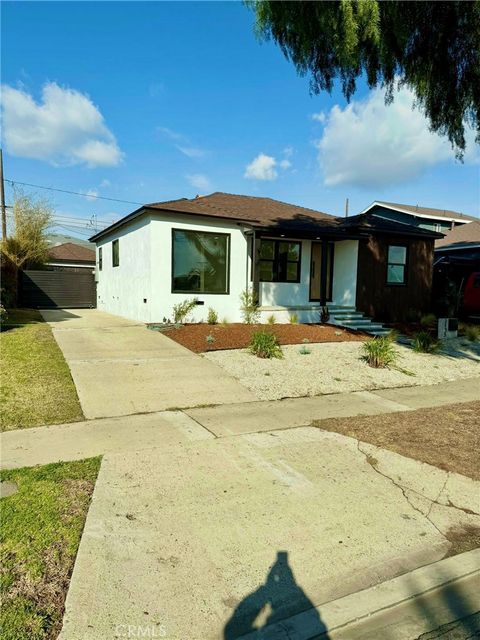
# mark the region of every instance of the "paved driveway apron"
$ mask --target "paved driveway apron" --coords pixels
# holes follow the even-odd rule
[[[142,324],[95,310],[59,310],[42,310],[42,315],[49,324],[71,370],[84,414],[88,419],[124,415],[205,404],[219,404],[255,400],[253,394],[216,365],[184,348],[158,332],[150,331]]]

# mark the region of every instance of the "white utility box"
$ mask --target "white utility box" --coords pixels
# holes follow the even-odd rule
[[[450,339],[458,337],[458,318],[438,318],[438,339]]]

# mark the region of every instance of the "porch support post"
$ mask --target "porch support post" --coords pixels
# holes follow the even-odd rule
[[[322,307],[326,306],[327,300],[327,281],[328,259],[328,240],[322,237],[321,269],[320,288],[320,304]]]
[[[257,234],[257,231],[254,230],[252,240],[252,288],[254,292],[259,303],[260,303],[260,299],[259,270],[260,246],[260,239]]]

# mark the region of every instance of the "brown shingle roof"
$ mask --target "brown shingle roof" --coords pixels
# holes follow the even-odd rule
[[[55,261],[82,262],[95,264],[95,251],[92,250],[73,243],[65,243],[51,248],[49,253],[51,261]]]
[[[480,244],[480,220],[476,220],[465,224],[457,225],[451,230],[447,232],[444,238],[440,239],[435,242],[435,248],[437,249],[441,248],[452,247],[456,245],[467,246],[470,244]]]
[[[451,210],[440,209],[425,207],[421,207],[417,205],[409,205],[390,202],[382,201],[376,201],[376,204],[383,205],[396,208],[401,209],[408,213],[421,216],[432,216],[450,219],[453,218],[469,220],[477,220],[479,218]]]
[[[295,218],[304,217],[335,224],[335,217],[323,212],[317,211],[265,197],[256,197],[216,192],[206,196],[201,196],[191,199],[184,199],[148,204],[145,208],[167,210],[216,217],[226,218],[262,224],[277,224],[281,220],[291,220]]]

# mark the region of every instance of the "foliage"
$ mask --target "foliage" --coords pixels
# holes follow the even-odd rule
[[[267,318],[267,323],[271,325],[275,324],[276,320],[275,319],[274,313]]]
[[[207,335],[205,339],[208,344],[213,344],[215,342],[215,338],[214,336],[210,334],[211,335]]]
[[[478,62],[480,43],[480,3],[454,1],[416,2],[368,0],[340,0],[325,2],[258,0],[246,0],[256,13],[256,31],[262,38],[275,40],[288,60],[292,61],[301,76],[310,75],[310,86],[313,94],[325,90],[331,93],[336,79],[340,79],[345,97],[349,100],[355,92],[358,78],[365,76],[369,87],[386,86],[386,103],[393,101],[395,87],[404,85],[414,92],[417,106],[428,118],[432,130],[447,136],[459,157],[465,149],[465,124],[471,125],[480,139],[480,100],[478,90],[480,83],[480,66]]]
[[[465,329],[465,335],[470,342],[474,342],[478,340],[480,336],[480,327],[478,327],[474,325],[468,325]]]
[[[323,306],[320,313],[320,319],[321,323],[328,323],[330,319],[330,313],[327,307],[325,306]]]
[[[298,324],[298,315],[297,313],[293,313],[289,315],[289,322],[292,324]]]
[[[49,247],[46,235],[47,230],[52,222],[53,210],[48,200],[40,199],[15,188],[13,204],[13,228],[6,239],[2,239],[1,250],[4,258],[11,262],[17,269],[41,266],[47,262],[49,257]]]
[[[17,484],[19,492],[0,500],[2,528],[1,560],[2,564],[2,590],[1,627],[3,640],[44,640],[56,638],[61,628],[64,604],[70,577],[85,521],[91,496],[100,465],[100,457],[86,460],[11,470],[1,472],[1,479]]]
[[[311,350],[309,349],[304,345],[302,345],[302,346],[299,350],[299,354],[303,355],[307,355],[311,353]]]
[[[397,356],[393,343],[390,336],[380,336],[363,343],[362,347],[363,351],[362,359],[366,361],[372,368],[386,368],[394,364]]]
[[[254,289],[246,289],[241,293],[240,297],[241,305],[240,307],[245,324],[253,324],[257,323],[260,315],[259,308],[259,304],[257,295]]]
[[[0,321],[3,321],[7,319],[8,317],[8,313],[6,309],[2,303],[0,303]]]
[[[2,358],[2,365],[0,369],[0,402],[2,418],[1,423],[1,430],[33,427],[45,424],[57,424],[83,419],[82,413],[69,368],[48,324],[43,319],[38,311],[25,309],[10,309],[8,319],[2,321],[0,341]]]
[[[421,316],[420,321],[421,326],[427,329],[431,329],[435,327],[437,323],[437,319],[435,315],[435,314],[430,313],[425,315]]]
[[[274,333],[266,331],[255,331],[252,335],[249,349],[251,353],[260,358],[282,358],[283,354],[282,350]]]
[[[211,307],[209,307],[208,312],[207,319],[207,323],[213,325],[217,324],[218,322],[218,313]]]
[[[175,323],[181,323],[185,322],[187,315],[194,309],[197,304],[197,298],[193,298],[191,299],[187,299],[182,302],[177,304],[173,306],[173,318]]]
[[[433,353],[437,351],[441,345],[440,341],[427,330],[423,330],[417,332],[413,335],[412,344],[414,351],[424,353]]]
[[[226,326],[230,324],[229,320],[226,316],[222,318],[221,323],[224,326]]]

